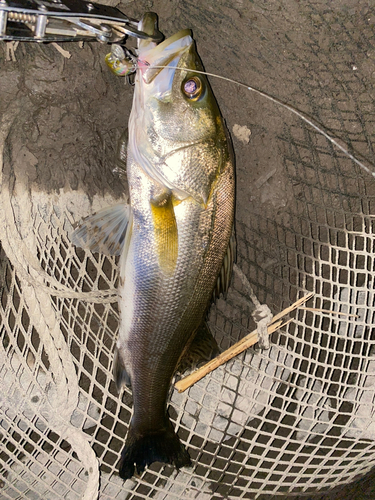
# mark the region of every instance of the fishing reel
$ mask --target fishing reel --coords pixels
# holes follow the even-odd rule
[[[0,0],[0,40],[9,41],[61,42],[68,41],[90,41],[97,40],[104,43],[120,43],[128,36],[150,40],[157,43],[163,39],[163,35],[157,30],[151,36],[137,29],[138,21],[126,16],[116,8],[81,0]]]

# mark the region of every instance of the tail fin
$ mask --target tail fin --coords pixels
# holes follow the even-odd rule
[[[173,464],[178,469],[184,466],[191,466],[190,456],[180,441],[171,424],[168,419],[166,428],[156,432],[151,432],[144,435],[137,434],[130,427],[119,465],[119,474],[121,478],[125,480],[131,478],[134,474],[136,468],[138,475],[144,471],[145,467],[156,461],[164,463]]]

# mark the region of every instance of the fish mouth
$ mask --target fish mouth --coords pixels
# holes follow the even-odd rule
[[[193,43],[192,35],[190,29],[184,29],[176,33],[159,44],[155,46],[142,47],[139,51],[138,62],[138,68],[142,74],[143,81],[147,84],[151,83],[156,77],[166,69],[170,73],[173,69],[173,74],[170,74],[168,80],[172,77],[172,80],[175,71],[172,67],[176,67],[182,54],[189,50]],[[169,66],[169,68],[160,67],[162,66]]]

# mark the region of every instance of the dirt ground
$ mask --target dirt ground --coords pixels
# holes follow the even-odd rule
[[[159,15],[159,29],[167,36],[183,28],[191,28],[201,58],[207,71],[232,78],[262,90],[302,111],[321,124],[375,171],[375,109],[374,105],[375,65],[375,7],[372,2],[363,0],[334,0],[330,1],[282,0],[271,2],[264,0],[138,0],[118,3],[118,8],[136,19],[151,9]],[[109,195],[121,197],[125,188],[115,160],[118,139],[127,125],[134,89],[108,71],[103,59],[109,48],[99,43],[87,43],[81,48],[75,43],[63,44],[72,57],[66,59],[51,45],[21,43],[15,53],[15,60],[7,61],[5,43],[0,48],[0,114],[11,113],[14,119],[7,145],[7,153],[15,166],[14,177],[23,180],[30,190],[49,192],[84,190],[90,197]],[[210,82],[232,137],[236,157],[237,199],[238,260],[244,272],[249,275],[260,300],[279,308],[291,302],[295,293],[294,278],[285,275],[287,255],[284,246],[270,243],[265,234],[266,221],[271,220],[287,230],[293,227],[293,214],[299,210],[295,200],[304,198],[303,183],[295,176],[285,174],[285,165],[290,165],[296,158],[302,161],[312,158],[328,173],[330,164],[325,156],[339,153],[290,112],[243,88],[212,78]],[[338,492],[308,498],[319,500],[375,500],[375,474],[370,475]],[[361,188],[369,201],[375,191],[370,175],[366,186]],[[336,179],[330,180],[317,176],[316,185],[336,186]],[[350,192],[349,183],[337,188]],[[245,127],[245,135],[238,132],[238,126]],[[300,177],[311,175],[307,169]],[[349,203],[355,203],[348,194]]]

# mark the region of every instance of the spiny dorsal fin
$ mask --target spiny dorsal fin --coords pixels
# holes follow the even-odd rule
[[[120,255],[124,247],[125,236],[131,217],[131,209],[129,205],[125,204],[119,204],[111,207],[104,208],[93,215],[86,218],[80,226],[73,232],[71,240],[74,245],[89,250],[94,253],[101,253],[107,255]]]
[[[193,371],[200,365],[205,363],[216,357],[220,352],[219,348],[216,341],[212,335],[205,321],[204,320],[198,328],[192,341],[182,356],[180,360],[176,371],[181,374],[185,373],[187,371]]]
[[[219,274],[213,293],[212,298],[213,303],[222,293],[225,297],[228,291],[230,285],[233,269],[233,265],[235,261],[236,247],[236,243],[234,230],[233,230],[226,253],[224,257],[222,267]]]

